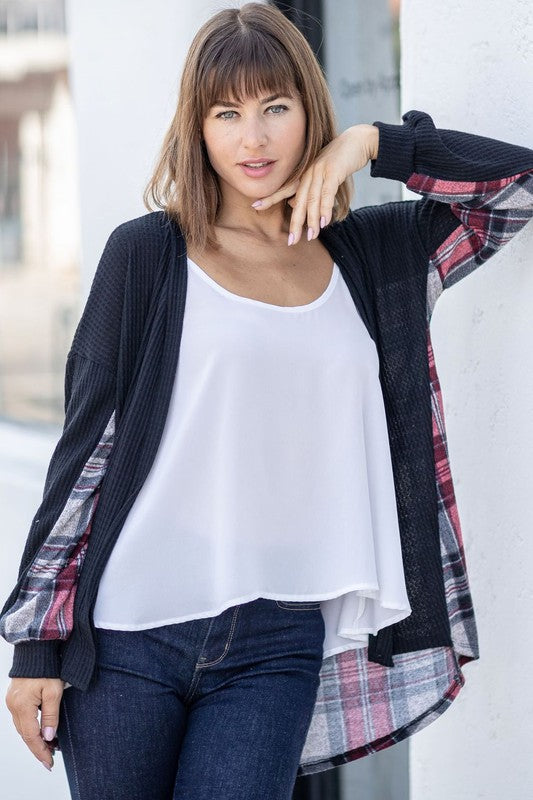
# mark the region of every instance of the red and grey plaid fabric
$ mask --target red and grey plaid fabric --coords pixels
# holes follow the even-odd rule
[[[108,458],[113,444],[115,423],[113,411],[100,441],[86,463],[67,500],[62,512],[34,558],[20,587],[16,602],[1,621],[0,632],[5,639],[13,644],[31,640],[67,639],[73,629],[73,609],[78,577],[83,564],[91,528],[91,523],[99,496],[99,487],[107,469]]]

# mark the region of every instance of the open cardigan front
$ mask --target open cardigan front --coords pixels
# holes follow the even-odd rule
[[[340,269],[354,302],[377,349],[390,445],[407,589],[412,615],[369,636],[369,648],[353,649],[324,659],[316,704],[297,774],[318,772],[383,749],[423,728],[449,706],[464,683],[462,665],[479,657],[477,631],[448,456],[442,398],[430,337],[431,314],[441,292],[481,265],[523,227],[533,214],[533,150],[461,131],[437,129],[428,113],[412,110],[404,114],[400,125],[374,121],[379,130],[379,152],[371,163],[370,176],[400,180],[422,198],[360,208],[322,230],[319,237]],[[84,692],[98,676],[92,615],[100,577],[126,517],[152,465],[162,435],[179,356],[187,283],[186,246],[178,224],[162,210],[120,224],[108,238],[67,358],[65,381],[65,423],[47,471],[42,502],[34,516],[21,560],[17,582],[0,612],[0,634],[15,647],[10,677],[60,677]]]

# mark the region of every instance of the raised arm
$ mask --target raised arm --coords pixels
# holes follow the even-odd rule
[[[398,125],[377,121],[372,124],[379,130],[377,154],[370,162],[371,177],[384,177],[402,181],[412,191],[422,195],[422,199],[413,204],[416,211],[416,229],[428,261],[428,315],[430,319],[436,301],[442,291],[470,273],[498,251],[533,217],[533,149],[462,131],[436,128],[429,114],[413,109],[402,116],[403,124]]]

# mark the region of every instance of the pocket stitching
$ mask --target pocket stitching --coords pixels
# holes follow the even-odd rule
[[[320,601],[291,601],[277,600],[276,598],[276,603],[278,607],[284,610],[299,611],[313,610],[320,609]]]

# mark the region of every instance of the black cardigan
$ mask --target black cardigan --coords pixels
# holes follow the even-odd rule
[[[477,635],[458,520],[447,454],[441,394],[432,353],[429,324],[435,303],[442,290],[478,267],[526,224],[532,213],[533,150],[470,133],[436,128],[429,114],[414,109],[403,115],[401,125],[373,122],[379,129],[379,152],[371,164],[371,176],[401,180],[422,198],[360,208],[322,230],[319,237],[338,265],[378,352],[393,468],[406,582],[412,615],[370,637],[367,660],[392,668],[393,655],[441,647],[454,647],[461,663],[478,657]],[[122,223],[109,235],[65,364],[65,426],[50,461],[41,503],[34,517],[20,563],[19,579],[0,612],[0,634],[15,643],[20,617],[12,613],[28,604],[32,563],[46,559],[46,540],[75,491],[76,484],[111,420],[114,428],[85,523],[85,547],[72,558],[75,539],[69,541],[70,571],[70,613],[58,614],[59,625],[50,625],[50,609],[34,622],[32,635],[16,644],[10,676],[60,677],[85,691],[96,674],[93,611],[99,579],[127,514],[152,465],[162,433],[178,360],[187,286],[186,247],[178,226],[161,210]],[[57,580],[48,586],[50,600],[58,602]],[[76,534],[64,519],[66,537]]]

